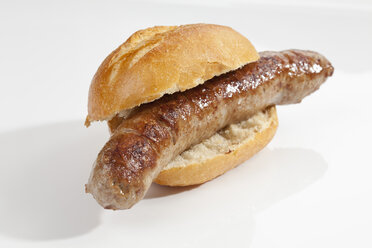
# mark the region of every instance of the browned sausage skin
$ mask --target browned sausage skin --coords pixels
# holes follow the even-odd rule
[[[86,189],[103,207],[113,209],[124,209],[129,208],[142,199],[154,179],[165,165],[169,163],[172,159],[192,145],[198,143],[211,136],[226,125],[247,119],[256,112],[272,105],[298,103],[306,96],[318,89],[323,82],[333,73],[333,67],[326,58],[316,52],[296,50],[289,50],[280,52],[260,52],[260,59],[239,69],[214,78],[197,87],[186,91],[164,96],[153,102],[141,106],[125,120],[115,122],[120,123],[109,140],[99,154],[92,171]]]

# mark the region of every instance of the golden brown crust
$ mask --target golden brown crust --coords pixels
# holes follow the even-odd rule
[[[259,56],[249,40],[229,27],[209,24],[192,24],[183,26],[155,27],[139,31],[134,34],[123,44],[109,55],[100,66],[92,81],[89,91],[87,125],[92,121],[101,120],[108,120],[123,110],[128,110],[141,104],[155,100],[165,94],[190,89],[217,75],[236,69],[246,64],[257,60]]]
[[[170,168],[167,167],[162,170],[154,181],[156,183],[169,186],[185,186],[199,184],[206,182],[215,178],[216,177],[221,175],[245,161],[257,153],[269,143],[274,136],[278,125],[278,121],[275,106],[269,108],[269,125],[255,133],[253,138],[246,139],[238,145],[236,149],[213,157],[183,166],[172,167]]]

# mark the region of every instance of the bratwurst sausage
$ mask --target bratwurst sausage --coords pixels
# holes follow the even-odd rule
[[[207,81],[203,84],[186,91],[164,96],[156,101],[142,105],[118,125],[112,135],[99,154],[94,164],[86,189],[104,207],[110,209],[127,209],[143,198],[153,180],[163,168],[174,158],[192,145],[196,144],[211,136],[226,125],[239,122],[247,119],[255,113],[271,105],[298,103],[306,96],[318,89],[327,78],[333,74],[333,68],[329,61],[321,55],[312,51],[292,50],[278,52],[261,52],[259,60],[236,70],[219,76]]]

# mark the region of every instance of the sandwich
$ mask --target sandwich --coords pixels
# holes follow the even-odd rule
[[[332,64],[322,55],[314,51],[292,49],[278,52],[270,51],[258,52],[248,39],[230,27],[208,24],[192,24],[179,26],[158,26],[138,31],[132,35],[103,61],[91,82],[88,99],[88,114],[86,120],[86,126],[95,121],[107,121],[110,133],[110,138],[99,153],[91,172],[86,188],[86,193],[91,193],[98,203],[106,209],[128,209],[143,198],[152,183],[170,186],[184,186],[201,184],[213,179],[247,160],[266,146],[274,136],[278,125],[276,105],[281,105],[298,103],[305,97],[317,90],[333,72]]]

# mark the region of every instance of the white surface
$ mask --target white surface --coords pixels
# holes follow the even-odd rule
[[[367,1],[343,1],[341,6],[332,1],[318,7],[304,0],[300,5],[245,4],[241,1],[214,5],[211,0],[205,5],[160,3],[125,3],[121,1],[31,1],[1,1],[0,6],[0,66],[1,70],[0,93],[0,148],[2,161],[0,167],[0,247],[100,247],[104,246],[207,247],[372,247],[372,162],[370,149],[372,117],[371,113],[372,69],[372,10]],[[183,189],[173,189],[154,185],[145,199],[129,211],[106,211],[100,208],[90,195],[86,195],[83,188],[96,155],[108,137],[105,125],[97,124],[88,129],[83,127],[89,83],[100,62],[135,30],[153,25],[190,23],[195,22],[219,23],[231,26],[251,39],[258,50],[295,48],[310,49],[321,52],[332,61],[336,69],[335,73],[319,91],[298,105],[278,107],[280,125],[276,136],[267,148],[252,159],[221,177],[198,187]]]

